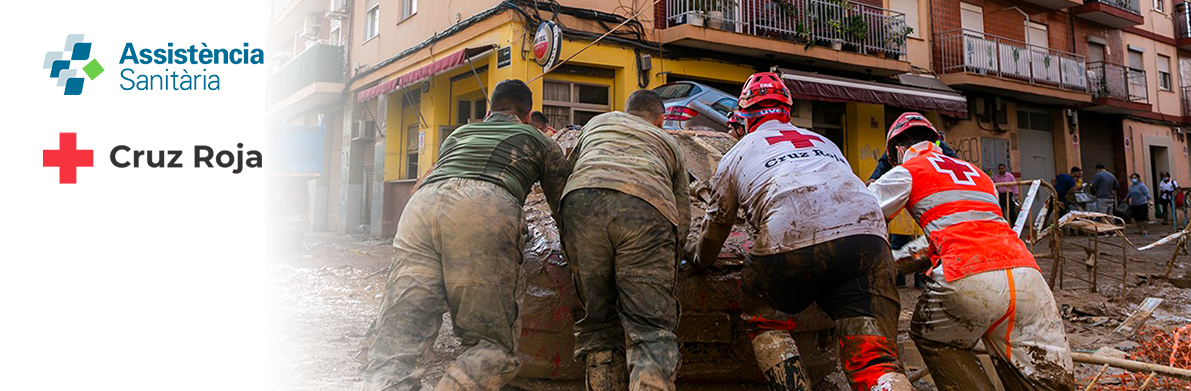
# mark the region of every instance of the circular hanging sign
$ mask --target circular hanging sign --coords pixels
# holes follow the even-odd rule
[[[544,21],[540,24],[535,36],[533,46],[533,52],[536,63],[546,69],[553,67],[558,60],[561,52],[562,35],[561,28],[555,23],[551,21]]]

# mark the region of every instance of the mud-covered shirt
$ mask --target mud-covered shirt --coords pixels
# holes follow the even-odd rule
[[[678,144],[669,134],[636,115],[615,111],[596,116],[584,126],[579,139],[569,158],[574,168],[563,195],[581,188],[599,188],[615,190],[641,199],[649,203],[678,228],[680,242],[686,238],[690,222],[689,177]]]
[[[493,112],[484,122],[465,125],[458,128],[444,141],[435,168],[424,181],[422,185],[452,178],[467,178],[491,182],[506,188],[522,205],[534,182],[540,182],[550,208],[557,211],[563,188],[570,173],[570,167],[561,149],[553,141],[531,126],[520,123],[514,115]]]
[[[873,235],[885,237],[887,233],[886,223],[876,199],[853,172],[839,148],[827,138],[811,131],[777,121],[769,121],[759,126],[757,130],[745,136],[721,159],[712,182],[712,200],[707,210],[708,220],[723,224],[735,224],[738,208],[743,208],[746,220],[756,231],[755,242],[751,249],[753,255],[773,255],[853,235]]]

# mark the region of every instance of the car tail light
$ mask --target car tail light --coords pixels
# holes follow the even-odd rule
[[[669,121],[687,121],[692,119],[699,114],[695,111],[685,106],[673,106],[666,109],[664,120]]]

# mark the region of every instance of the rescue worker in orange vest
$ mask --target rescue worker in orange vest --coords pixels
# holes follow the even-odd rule
[[[1003,217],[991,177],[967,162],[944,155],[938,144],[944,138],[925,117],[918,113],[904,113],[891,125],[887,139],[887,149],[892,163],[899,164],[868,187],[877,197],[886,219],[891,219],[904,207],[919,224],[930,240],[929,257],[898,265],[903,273],[927,269],[927,290],[921,297],[912,318],[910,332],[940,391],[963,390],[994,390],[993,385],[982,370],[972,350],[977,341],[982,339],[993,361],[997,374],[1006,390],[1074,390],[1073,365],[1064,328],[1050,289],[1041,274],[1034,258]]]
[[[887,228],[878,204],[852,170],[838,147],[828,138],[790,124],[790,109],[793,99],[780,77],[770,71],[753,74],[744,86],[739,103],[745,134],[721,159],[711,185],[712,194],[698,247],[688,250],[696,267],[705,267],[715,261],[741,209],[756,233],[741,275],[744,294],[742,304],[757,360],[772,390],[810,390],[790,331],[795,326],[787,314],[797,314],[815,303],[835,321],[842,367],[854,391],[888,390],[912,391],[897,354],[897,320],[901,308],[893,282],[893,261],[886,238]]]

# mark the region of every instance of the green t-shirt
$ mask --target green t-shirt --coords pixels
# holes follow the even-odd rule
[[[494,114],[484,122],[465,125],[457,129],[444,141],[435,168],[424,181],[423,185],[450,178],[467,178],[491,182],[503,187],[523,204],[533,183],[540,181],[548,202],[555,207],[571,170],[561,149],[555,142],[529,125],[507,121],[508,117]]]

